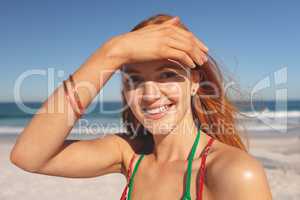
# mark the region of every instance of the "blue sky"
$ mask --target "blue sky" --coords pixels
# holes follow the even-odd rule
[[[34,0],[22,1],[12,0],[8,1],[0,0],[0,66],[1,70],[0,89],[0,101],[14,101],[14,88],[17,78],[26,71],[34,69],[46,70],[53,67],[55,71],[62,70],[66,73],[64,77],[55,79],[57,84],[73,72],[104,42],[111,37],[127,32],[134,26],[142,20],[156,14],[161,13],[179,16],[194,34],[204,41],[209,48],[211,53],[240,85],[242,92],[250,91],[259,81],[270,76],[271,87],[260,91],[260,95],[265,99],[273,99],[276,89],[287,89],[289,99],[300,99],[300,88],[299,84],[300,64],[299,54],[300,50],[299,1],[294,0],[284,1],[260,1],[256,0],[248,1],[146,1],[103,1],[42,1]],[[44,101],[48,95],[47,90],[47,77],[35,75],[22,83],[21,90],[21,98],[26,101]],[[118,100],[120,84],[117,75],[107,84],[103,93],[106,100]],[[279,70],[287,66],[287,81],[279,85],[274,84],[274,72]]]

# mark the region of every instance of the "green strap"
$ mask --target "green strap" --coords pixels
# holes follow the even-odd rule
[[[183,200],[191,200],[190,187],[191,183],[191,179],[192,165],[193,160],[195,152],[196,152],[197,146],[199,142],[201,134],[201,130],[199,128],[197,134],[196,139],[192,147],[191,152],[188,159],[188,169],[187,173],[186,184],[185,193],[183,197]]]
[[[196,152],[197,146],[199,142],[201,134],[201,130],[199,128],[197,134],[196,139],[192,147],[191,152],[188,159],[188,169],[187,173],[186,184],[185,193],[183,197],[183,200],[191,200],[190,189],[191,182],[191,178],[192,164],[195,152]],[[131,177],[130,178],[129,183],[129,187],[128,196],[127,200],[131,200],[131,195],[133,187],[134,177],[137,171],[139,165],[144,156],[144,154],[141,154],[135,166]]]
[[[141,154],[141,155],[138,160],[134,168],[134,170],[131,177],[129,181],[129,187],[128,196],[128,200],[132,199],[131,198],[131,195],[133,187],[132,187],[133,185],[134,177],[137,171],[139,165],[144,156],[144,154]]]

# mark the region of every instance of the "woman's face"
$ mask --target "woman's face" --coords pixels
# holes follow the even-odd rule
[[[170,60],[157,60],[142,63],[128,64],[122,68],[123,73],[122,77],[123,85],[123,93],[127,103],[137,120],[149,131],[153,134],[166,134],[175,128],[183,118],[190,114],[191,114],[191,94],[198,89],[198,82],[197,73],[193,70],[188,69],[176,61]]]

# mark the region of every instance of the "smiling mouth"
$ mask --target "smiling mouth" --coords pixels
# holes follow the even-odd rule
[[[153,108],[144,108],[142,109],[144,114],[145,114],[145,117],[150,119],[154,119],[154,120],[162,118],[165,114],[167,114],[169,110],[175,106],[175,105],[176,104],[173,103],[169,104]]]

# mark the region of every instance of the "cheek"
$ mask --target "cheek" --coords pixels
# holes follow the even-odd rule
[[[138,108],[138,107],[140,100],[140,92],[137,88],[136,90],[132,90],[124,91],[124,96],[127,104],[131,109],[135,113]]]
[[[170,83],[169,84],[165,89],[167,95],[169,99],[176,103],[176,118],[177,116],[178,120],[181,120],[183,116],[185,116],[186,111],[189,110],[189,109],[191,105],[190,89],[189,84],[188,82],[184,82],[178,83]]]
[[[175,83],[167,83],[161,86],[162,90],[166,96],[170,99],[177,102],[177,101],[181,101],[186,99],[188,94],[189,96],[190,94],[190,93],[189,89],[188,84],[184,82],[183,83],[179,83],[177,82]]]

